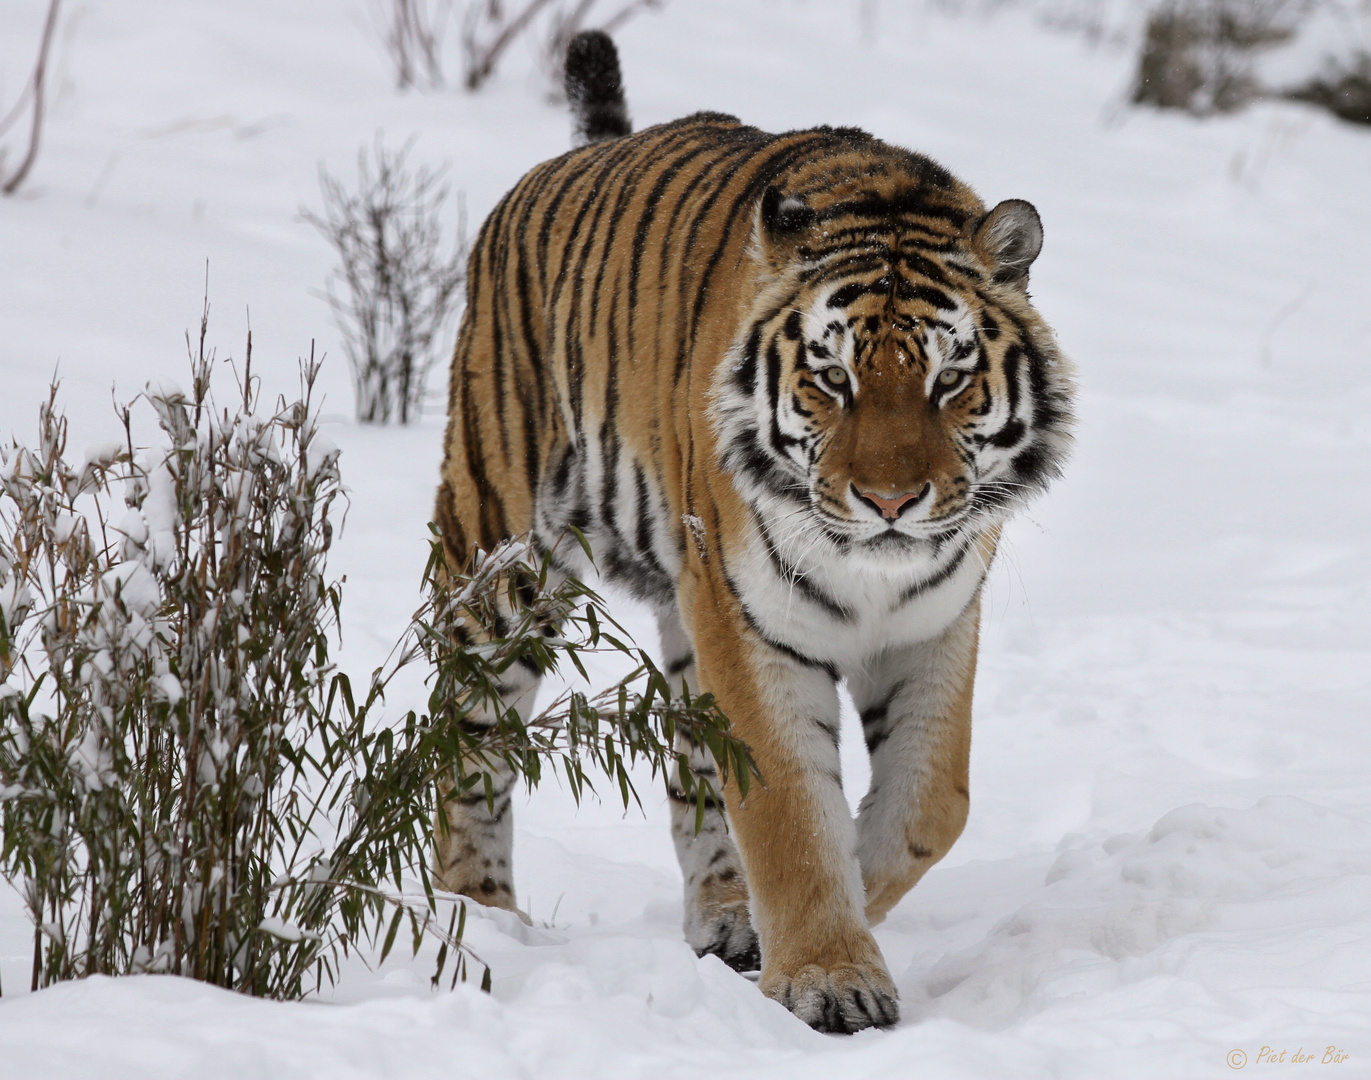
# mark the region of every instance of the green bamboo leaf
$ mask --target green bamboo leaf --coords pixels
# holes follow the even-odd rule
[[[592,566],[596,565],[592,551],[591,546],[582,531],[574,525],[568,525],[567,528],[573,535],[579,544]]]
[[[405,911],[403,907],[397,906],[385,938],[380,957],[380,963],[384,963],[391,950]]]

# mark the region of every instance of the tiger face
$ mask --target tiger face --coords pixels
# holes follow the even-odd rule
[[[1030,204],[1014,199],[985,214],[938,204],[905,222],[874,200],[880,216],[863,223],[838,191],[816,209],[809,200],[768,191],[759,209],[753,251],[764,287],[731,364],[725,364],[715,393],[724,460],[751,501],[787,518],[792,536],[803,517],[805,527],[846,554],[891,567],[905,564],[918,549],[999,524],[1020,499],[1040,488],[1058,471],[1067,439],[1069,385],[1050,382],[1054,341],[1026,301],[1027,272],[1043,241],[1038,215]]]

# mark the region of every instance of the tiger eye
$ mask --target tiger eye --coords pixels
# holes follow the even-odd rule
[[[963,373],[955,369],[946,369],[938,376],[938,380],[941,385],[945,387],[951,387],[961,380]]]
[[[846,382],[848,377],[846,370],[840,366],[830,366],[824,370],[823,374],[826,380],[833,385],[840,385]]]

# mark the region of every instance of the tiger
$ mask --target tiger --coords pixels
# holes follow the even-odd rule
[[[849,1032],[898,1022],[898,992],[871,930],[951,847],[967,821],[969,748],[981,594],[1005,521],[1062,471],[1073,429],[1074,369],[1028,295],[1029,271],[1043,244],[1041,220],[1031,203],[1013,198],[988,209],[970,188],[932,160],[853,128],[819,127],[773,135],[709,111],[632,133],[613,41],[593,31],[572,40],[564,70],[580,146],[529,171],[488,215],[474,243],[450,376],[449,415],[435,513],[447,564],[455,569],[510,538],[527,536],[567,574],[599,573],[651,606],[660,632],[664,670],[676,685],[713,695],[761,774],[744,797],[697,746],[682,745],[693,771],[717,786],[700,826],[679,771],[668,785],[688,945],[741,971],[760,970],[758,988],[818,1031]],[[511,774],[500,775],[492,792],[451,801],[435,842],[435,876],[446,889],[513,911]],[[859,714],[872,774],[854,821],[844,794],[839,755],[840,684],[844,681]],[[525,718],[538,688],[535,673],[515,668],[500,691]],[[571,526],[583,533],[598,565],[562,538]]]

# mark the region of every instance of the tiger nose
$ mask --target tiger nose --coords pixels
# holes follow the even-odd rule
[[[931,482],[926,482],[919,491],[903,493],[888,497],[869,491],[862,491],[853,486],[854,493],[862,500],[876,509],[888,520],[896,520],[906,509],[922,500],[931,488]]]

